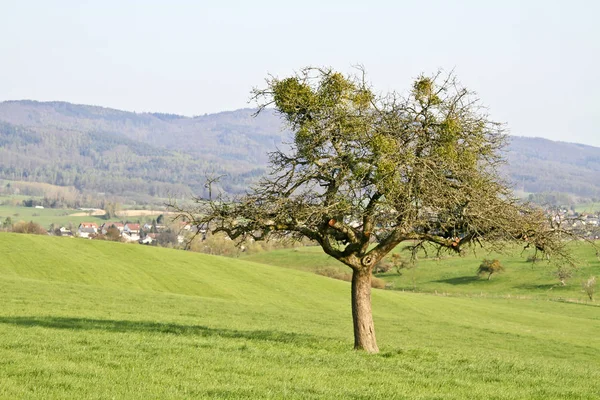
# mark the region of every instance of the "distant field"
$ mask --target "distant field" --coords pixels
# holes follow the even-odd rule
[[[585,243],[573,245],[573,253],[579,261],[579,266],[572,278],[567,282],[567,286],[562,286],[554,275],[555,267],[544,261],[533,263],[525,261],[534,252],[516,249],[510,254],[491,254],[478,248],[474,255],[471,251],[463,256],[446,255],[440,260],[421,257],[414,268],[402,270],[400,275],[393,269],[377,276],[392,284],[392,288],[396,290],[458,295],[513,296],[524,296],[545,299],[557,299],[586,300],[586,295],[581,291],[580,281],[592,275],[600,276],[600,263],[592,246]],[[323,269],[331,268],[343,271],[350,271],[347,267],[323,252],[319,246],[280,250],[243,256],[244,260],[259,262],[272,265],[314,272]],[[503,273],[492,276],[491,280],[481,279],[476,274],[478,267],[484,258],[498,258],[506,269]],[[408,253],[401,251],[402,245],[397,250],[407,261],[410,257]]]
[[[352,351],[349,284],[309,273],[238,260],[159,248],[73,239],[0,233],[0,398],[55,399],[155,398],[418,399],[592,399],[600,397],[600,309],[598,302],[582,304],[529,299],[447,297],[383,290],[373,292],[374,314],[381,353],[375,356]]]
[[[600,211],[600,202],[595,202],[593,203],[586,203],[575,206],[575,211],[580,212],[578,213],[585,212],[589,212],[591,213]]]
[[[52,208],[37,209],[33,207],[13,206],[0,205],[0,223],[9,217],[15,222],[22,220],[27,222],[32,221],[37,223],[47,228],[53,223],[58,226],[62,225],[67,226],[70,222],[73,226],[77,226],[82,222],[95,222],[99,225],[106,221],[104,217],[104,212],[100,213],[96,212],[89,213],[71,209],[50,209]],[[158,215],[167,213],[163,211],[153,210],[124,210],[119,214],[119,218],[125,219],[147,221]]]

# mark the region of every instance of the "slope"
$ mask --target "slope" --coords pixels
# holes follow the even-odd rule
[[[61,238],[0,234],[0,376],[0,398],[276,398],[521,399],[544,398],[579,399],[592,398],[600,393],[600,362],[596,356],[600,348],[597,333],[600,321],[597,306],[502,299],[449,298],[385,291],[373,292],[375,316],[382,353],[375,356],[352,352],[348,284],[302,272],[235,260],[164,249]]]
[[[534,263],[527,259],[534,256],[534,251],[530,249],[514,248],[512,252],[497,253],[475,248],[462,255],[446,253],[439,259],[434,249],[427,254],[420,252],[417,263],[399,272],[390,265],[387,272],[377,274],[377,278],[382,278],[395,290],[462,296],[482,296],[495,297],[518,296],[548,300],[561,300],[586,301],[587,296],[581,289],[581,281],[593,276],[600,276],[600,261],[596,255],[596,249],[587,242],[571,243],[572,253],[577,263],[577,267],[565,285],[561,284],[556,275],[556,266],[540,259]],[[243,255],[241,259],[271,265],[325,274],[329,271],[349,272],[348,267],[324,253],[318,245]],[[502,273],[496,274],[489,280],[477,276],[476,272],[483,259],[499,259],[505,269]],[[410,259],[410,253],[400,246],[394,250],[407,263]],[[392,262],[389,255],[387,261]]]

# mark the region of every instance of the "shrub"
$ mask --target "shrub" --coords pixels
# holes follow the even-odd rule
[[[405,269],[409,269],[416,265],[413,263],[402,260],[401,254],[395,253],[393,254],[392,255],[392,263],[398,275],[402,275],[402,271]]]
[[[121,233],[120,233],[119,229],[113,226],[112,225],[109,229],[108,227],[106,234],[105,233],[106,240],[115,241],[122,241]]]
[[[374,266],[373,271],[374,274],[383,273],[387,272],[392,268],[393,264],[389,262],[387,258],[385,258],[381,260]]]
[[[376,277],[372,277],[371,283],[371,287],[373,288],[384,289],[386,288],[386,281],[385,281],[382,279]]]
[[[12,226],[12,232],[16,233],[31,234],[46,235],[47,231],[43,227],[38,224],[33,222],[28,222],[20,221]]]
[[[560,282],[562,286],[566,286],[566,280],[572,277],[574,272],[573,269],[566,266],[559,266],[555,272],[554,274],[558,279]]]
[[[504,268],[501,264],[499,260],[495,259],[494,260],[484,259],[480,265],[477,272],[479,276],[487,274],[487,280],[490,280],[492,274],[497,273],[503,272]]]
[[[595,291],[596,283],[596,277],[594,275],[587,279],[587,280],[582,282],[582,287],[583,291],[587,294],[590,300],[593,301],[593,296]]]

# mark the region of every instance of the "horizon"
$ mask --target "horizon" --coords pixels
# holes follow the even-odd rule
[[[235,109],[225,110],[197,115],[188,115],[168,113],[159,111],[136,111],[120,109],[112,107],[90,104],[74,103],[61,100],[52,100],[44,101],[29,99],[24,99],[16,100],[13,99],[9,100],[4,100],[0,101],[0,104],[12,102],[16,103],[21,102],[31,102],[43,104],[60,103],[69,104],[77,106],[94,107],[110,110],[143,115],[143,114],[150,115],[160,114],[167,115],[174,115],[179,117],[192,119],[210,115],[215,115],[223,113],[230,113],[245,110],[254,110],[258,108],[254,107],[246,107]],[[539,136],[516,135],[511,133],[505,133],[510,137],[547,140],[553,142],[580,145],[597,148],[600,148],[600,145],[596,145],[565,140],[555,140]],[[269,108],[268,106],[267,110],[276,111],[274,108]]]

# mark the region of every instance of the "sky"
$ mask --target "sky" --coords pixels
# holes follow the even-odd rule
[[[249,100],[252,87],[263,87],[266,76],[285,77],[306,66],[323,66],[351,74],[354,65],[363,65],[375,90],[383,94],[390,91],[405,92],[417,75],[453,70],[463,85],[476,92],[494,120],[504,122],[511,134],[587,144],[600,147],[600,2],[596,0],[444,1],[328,1],[324,0],[184,1],[116,1],[0,0],[0,101],[27,99],[46,101],[58,100],[142,112],[165,112],[192,116],[254,106]]]

